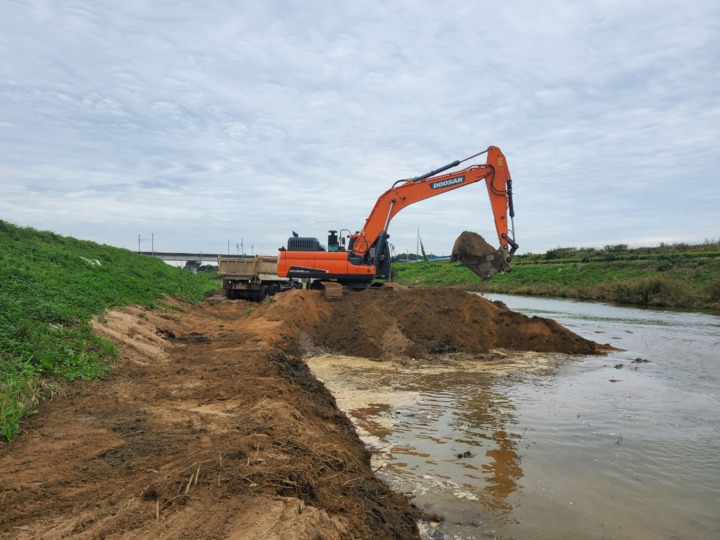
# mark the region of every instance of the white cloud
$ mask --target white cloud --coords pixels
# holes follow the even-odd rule
[[[667,2],[527,2],[508,4],[459,2],[296,3],[286,2],[108,2],[5,2],[0,9],[0,190],[0,217],[14,222],[132,248],[138,234],[155,233],[156,243],[170,250],[223,250],[230,239],[271,252],[284,243],[291,229],[323,238],[328,229],[360,229],[376,198],[398,179],[417,175],[495,144],[504,150],[515,182],[518,240],[524,250],[539,252],[560,245],[603,245],[643,238],[694,241],[720,236],[718,168],[720,132],[720,7],[713,1]],[[494,239],[484,188],[471,187],[409,207],[395,219],[389,231],[398,251],[413,250],[418,226],[427,251],[449,252],[457,232],[470,227]]]

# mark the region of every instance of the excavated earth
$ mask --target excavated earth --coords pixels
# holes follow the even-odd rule
[[[456,289],[369,290],[346,295],[340,300],[328,303],[319,291],[297,290],[279,294],[267,306],[213,297],[194,307],[173,298],[157,309],[130,307],[112,310],[94,324],[98,333],[121,344],[121,357],[105,380],[75,384],[65,395],[43,403],[24,425],[26,433],[0,448],[0,538],[170,538],[289,539],[416,538],[419,513],[404,496],[393,492],[372,474],[369,455],[347,417],[339,411],[331,394],[313,377],[302,356],[319,350],[383,360],[420,358],[429,363],[451,352],[481,361],[496,348],[576,354],[602,354],[607,348],[579,337],[551,320],[516,314],[502,305]]]

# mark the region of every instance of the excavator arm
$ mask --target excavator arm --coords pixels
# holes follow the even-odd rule
[[[508,234],[511,229],[509,223],[514,215],[512,200],[512,183],[505,158],[499,148],[492,146],[485,151],[488,155],[486,164],[470,166],[462,170],[439,176],[435,176],[440,172],[459,165],[462,161],[457,161],[422,176],[398,182],[379,197],[362,230],[351,237],[352,252],[361,257],[377,244],[382,232],[386,232],[393,217],[404,208],[416,202],[432,197],[484,180],[488,191],[498,238],[501,247],[510,245],[513,254],[516,248],[514,241]],[[476,157],[478,153],[463,161]]]

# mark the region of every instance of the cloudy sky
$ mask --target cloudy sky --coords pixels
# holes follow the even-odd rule
[[[0,220],[131,249],[150,249],[151,233],[156,251],[239,251],[273,254],[293,231],[325,241],[328,229],[360,229],[376,200],[394,181],[423,173],[495,145],[504,151],[515,184],[516,236],[522,252],[541,252],[558,246],[655,245],[661,242],[700,242],[720,238],[720,7],[718,0],[486,1],[294,1],[52,0],[2,0],[0,10]],[[486,190],[477,184],[418,203],[398,214],[389,229],[396,252],[415,251],[418,228],[427,252],[449,254],[456,235],[467,229],[495,239]]]

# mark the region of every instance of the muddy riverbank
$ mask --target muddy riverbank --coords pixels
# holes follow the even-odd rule
[[[432,362],[435,354],[455,353],[467,360],[482,361],[496,348],[594,354],[603,354],[605,348],[575,335],[549,319],[523,316],[476,296],[449,289],[426,289],[407,291],[370,291],[349,295],[336,302],[326,302],[318,291],[294,291],[279,295],[266,305],[215,298],[195,307],[173,300],[171,308],[156,309],[126,308],[112,311],[95,324],[98,333],[120,342],[124,355],[106,380],[78,384],[69,395],[47,402],[24,426],[26,433],[0,449],[0,537],[15,538],[134,538],[417,538],[418,510],[373,475],[369,454],[346,416],[338,410],[334,398],[310,372],[303,359],[304,351],[325,350],[379,359]]]

